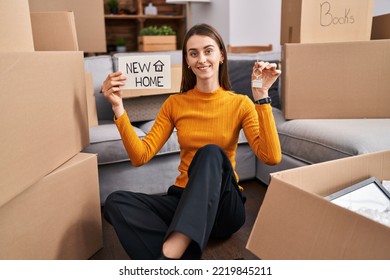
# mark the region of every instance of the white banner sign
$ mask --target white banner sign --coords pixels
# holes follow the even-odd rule
[[[130,56],[118,57],[118,70],[127,77],[126,84],[122,89],[158,89],[171,88],[171,63],[169,55],[149,55],[147,56]]]

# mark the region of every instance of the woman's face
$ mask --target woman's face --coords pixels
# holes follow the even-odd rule
[[[198,35],[194,35],[188,39],[186,49],[187,53],[186,58],[187,63],[191,68],[191,69],[196,76],[198,81],[202,80],[215,79],[218,83],[218,75],[220,62],[223,61],[223,56],[216,42],[211,38],[207,36]]]

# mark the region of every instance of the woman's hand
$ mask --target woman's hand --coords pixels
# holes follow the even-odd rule
[[[125,85],[124,80],[125,82],[126,78],[125,76],[123,76],[121,72],[116,72],[109,74],[101,87],[101,91],[104,95],[104,96],[111,104],[115,115],[118,119],[124,112],[124,109],[122,97],[122,91],[120,87]]]
[[[281,74],[281,71],[277,69],[277,65],[276,63],[272,63],[266,62],[260,61],[262,62],[257,62],[254,64],[252,73],[251,78],[252,81],[256,79],[257,78],[261,78],[262,80],[262,84],[263,84],[261,88],[252,87],[252,93],[255,101],[256,100],[262,99],[268,97],[268,91],[269,89]]]

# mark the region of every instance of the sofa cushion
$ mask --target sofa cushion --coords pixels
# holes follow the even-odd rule
[[[274,113],[283,153],[306,163],[311,164],[332,160],[355,155],[390,149],[390,119],[308,119],[290,120],[286,121],[283,117],[283,113],[279,109],[274,109]]]
[[[175,153],[179,153],[180,151],[180,147],[177,138],[177,133],[175,128],[168,140],[157,154],[158,155],[168,154]],[[146,133],[148,133],[151,129],[155,121],[153,120],[152,120],[139,125],[139,128]]]
[[[127,153],[125,149],[119,133],[115,124],[113,121],[103,121],[99,126],[90,128],[90,145],[83,150],[83,152],[93,153],[97,154],[98,162],[99,165],[126,161],[130,161],[129,160]],[[141,129],[134,127],[134,128],[139,138],[145,137],[145,133]]]
[[[155,119],[162,105],[171,94],[158,94],[160,95],[144,96],[130,98],[123,99],[124,107],[129,117],[132,122],[149,121]]]
[[[251,75],[253,68],[253,66],[256,61],[257,60],[253,58],[252,60],[248,58],[247,60],[241,59],[230,59],[228,62],[228,67],[229,77],[232,85],[232,89],[234,92],[247,95],[253,101],[253,97],[251,89]],[[281,108],[280,104],[279,91],[279,77],[278,80],[273,84],[269,90],[269,95],[272,99],[272,106],[277,108]],[[279,61],[268,61],[274,63],[279,63]]]
[[[90,128],[90,143],[97,143],[110,141],[121,140],[121,137],[115,124],[113,121],[102,121],[102,122],[99,126]],[[138,137],[142,138],[145,134],[142,130],[137,127],[133,126],[134,130],[135,130]]]
[[[125,149],[119,133],[116,126],[113,121],[102,121],[98,127],[90,127],[90,145],[83,150],[83,152],[92,153],[96,153],[98,158],[98,164],[100,165],[120,162],[129,161],[128,155]],[[180,148],[177,140],[176,129],[174,131],[166,143],[156,155],[162,155],[176,153],[180,153]],[[141,139],[149,132],[154,123],[154,120],[146,122],[140,123],[133,125],[137,136]]]
[[[111,56],[107,55],[102,55],[98,56],[84,57],[84,68],[86,72],[88,72],[92,73],[94,85],[94,92],[98,92],[100,91],[100,87],[106,78],[108,74],[112,73],[113,71],[113,64]]]

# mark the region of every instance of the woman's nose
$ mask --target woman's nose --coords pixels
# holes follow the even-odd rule
[[[198,62],[201,63],[205,63],[206,61],[206,56],[204,54],[200,54],[199,57]]]

